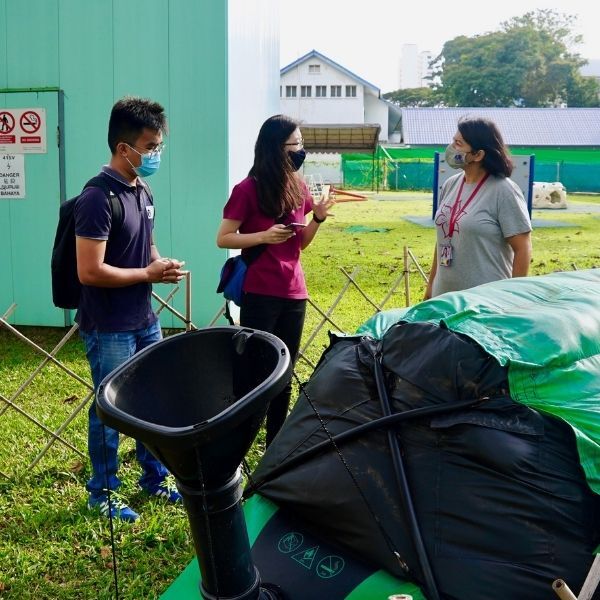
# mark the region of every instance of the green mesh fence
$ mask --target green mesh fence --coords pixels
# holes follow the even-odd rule
[[[534,172],[534,181],[560,182],[564,185],[567,192],[585,192],[596,193],[600,192],[600,165],[563,162],[549,163],[536,161]]]
[[[387,189],[392,190],[419,190],[423,189],[432,190],[433,186],[434,164],[432,160],[425,161],[416,159],[414,162],[404,162],[395,163],[394,170],[390,169],[387,179]]]
[[[386,182],[387,172],[389,169],[388,165],[379,158],[373,162],[372,158],[364,159],[365,155],[351,155],[354,156],[361,156],[363,159],[348,159],[346,155],[342,155],[342,163],[343,187],[357,189],[371,189],[375,190],[384,189],[388,189]]]
[[[343,185],[347,188],[401,190],[433,190],[433,168],[435,152],[443,152],[445,147],[432,147],[412,148],[386,148],[386,153],[393,159],[391,160],[379,149],[375,159],[365,154],[342,154]],[[561,182],[568,192],[600,193],[600,153],[598,149],[586,148],[579,149],[514,147],[510,151],[515,155],[535,155],[534,181]]]

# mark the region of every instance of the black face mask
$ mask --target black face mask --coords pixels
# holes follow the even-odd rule
[[[293,165],[295,171],[298,171],[302,165],[304,161],[306,156],[306,152],[302,149],[297,151],[288,151],[288,154]]]

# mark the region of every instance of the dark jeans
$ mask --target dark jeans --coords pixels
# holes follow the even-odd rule
[[[306,300],[288,299],[250,293],[244,293],[240,312],[240,325],[274,334],[285,343],[289,351],[291,361],[295,363],[299,351],[306,310]],[[266,445],[269,445],[282,426],[287,416],[290,401],[292,384],[290,379],[282,392],[271,401],[267,414],[266,431]]]
[[[85,345],[95,390],[96,391],[104,377],[140,350],[156,342],[161,339],[160,324],[156,322],[148,328],[132,331],[108,333],[79,331]],[[90,407],[88,417],[88,447],[92,468],[92,476],[85,487],[93,495],[102,494],[107,487],[111,490],[117,489],[121,483],[117,476],[118,464],[117,454],[119,439],[119,433],[101,422],[96,413],[96,404],[94,400]],[[140,479],[140,486],[147,487],[161,482],[168,473],[166,469],[146,448],[141,442],[136,441],[136,457],[142,468],[142,475]]]

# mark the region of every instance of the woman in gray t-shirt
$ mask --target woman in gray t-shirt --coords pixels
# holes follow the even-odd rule
[[[489,120],[477,117],[467,117],[459,121],[458,130],[446,151],[446,159],[449,166],[462,171],[448,179],[442,187],[435,219],[437,238],[425,299],[450,291],[461,290],[491,281],[527,275],[531,256],[531,225],[524,197],[516,184],[510,178],[513,166],[499,131],[495,124]]]

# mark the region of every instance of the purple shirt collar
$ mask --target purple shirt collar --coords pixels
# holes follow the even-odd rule
[[[125,186],[132,189],[136,188],[139,184],[139,181],[136,177],[136,185],[132,185],[127,181],[123,177],[123,176],[113,169],[108,165],[104,165],[101,170],[101,172],[111,177]]]

